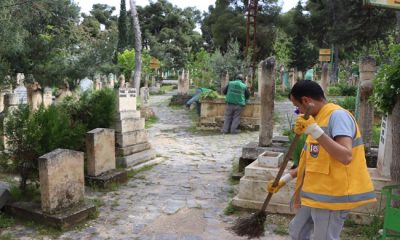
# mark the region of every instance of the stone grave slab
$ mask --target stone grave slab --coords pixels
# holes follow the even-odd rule
[[[151,148],[151,144],[148,142],[144,142],[146,143],[142,143],[130,146],[124,147],[117,147],[116,152],[117,150],[117,156],[125,156],[129,155],[146,150],[150,149]]]
[[[116,170],[115,145],[115,136],[114,129],[98,128],[88,132],[86,138],[87,160],[87,176],[85,176],[85,185],[95,185],[99,187],[104,188],[111,183],[121,183],[127,181],[127,173],[123,170]]]
[[[89,218],[94,215],[96,211],[96,207],[91,204],[85,203],[72,207],[65,211],[54,214],[49,214],[42,211],[39,203],[23,202],[14,202],[6,205],[4,209],[6,213],[10,215],[26,221],[31,221],[40,223],[45,225],[54,227],[60,229],[69,229],[81,222]]]
[[[42,208],[43,212],[49,213],[51,214],[78,204],[83,200],[84,196],[84,154],[81,152],[65,149],[57,149],[40,157],[39,158],[39,171],[40,185]]]
[[[123,170],[115,169],[103,173],[97,176],[85,176],[85,184],[88,186],[96,186],[100,188],[107,188],[110,184],[115,183],[124,183],[128,181],[127,171]]]
[[[115,136],[114,129],[97,128],[86,133],[87,164],[88,162],[87,170],[89,176],[97,176],[107,171],[115,169]]]

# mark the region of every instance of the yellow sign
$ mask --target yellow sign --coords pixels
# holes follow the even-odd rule
[[[330,55],[331,54],[331,50],[329,49],[320,49],[319,52],[320,55]]]
[[[152,57],[150,61],[150,68],[153,69],[158,69],[160,66],[160,61],[156,58]]]
[[[330,62],[331,58],[330,60],[331,56],[331,49],[320,49],[319,52],[319,61],[324,62]]]
[[[330,55],[320,55],[319,57],[319,61],[324,62],[330,62]]]
[[[400,0],[364,0],[364,5],[368,5],[373,6],[386,8],[399,9],[400,9]]]

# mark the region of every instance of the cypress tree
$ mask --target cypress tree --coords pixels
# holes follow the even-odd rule
[[[118,43],[117,50],[118,52],[122,52],[127,46],[128,42],[127,33],[127,16],[125,0],[121,0],[120,10],[120,14],[118,20]]]

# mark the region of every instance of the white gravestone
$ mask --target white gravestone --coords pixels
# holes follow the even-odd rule
[[[26,104],[28,103],[27,88],[25,86],[21,85],[19,86],[14,90],[14,94],[15,94],[17,98],[18,104]]]
[[[134,88],[119,88],[118,91],[117,106],[117,110],[118,112],[131,111],[135,111],[136,109],[136,89]]]
[[[378,155],[377,165],[377,169],[379,173],[382,177],[386,177],[390,178],[390,168],[392,161],[392,127],[393,127],[391,115],[385,114],[387,115],[382,118],[381,127],[381,131],[379,144]]]

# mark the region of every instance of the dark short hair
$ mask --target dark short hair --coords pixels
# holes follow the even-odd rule
[[[242,80],[243,82],[244,78],[243,74],[238,74],[236,77],[236,79],[241,80]]]
[[[307,80],[301,80],[296,83],[292,88],[288,96],[290,100],[291,96],[298,101],[301,101],[301,97],[309,97],[315,100],[324,100],[326,99],[323,91],[319,84],[313,81]]]

